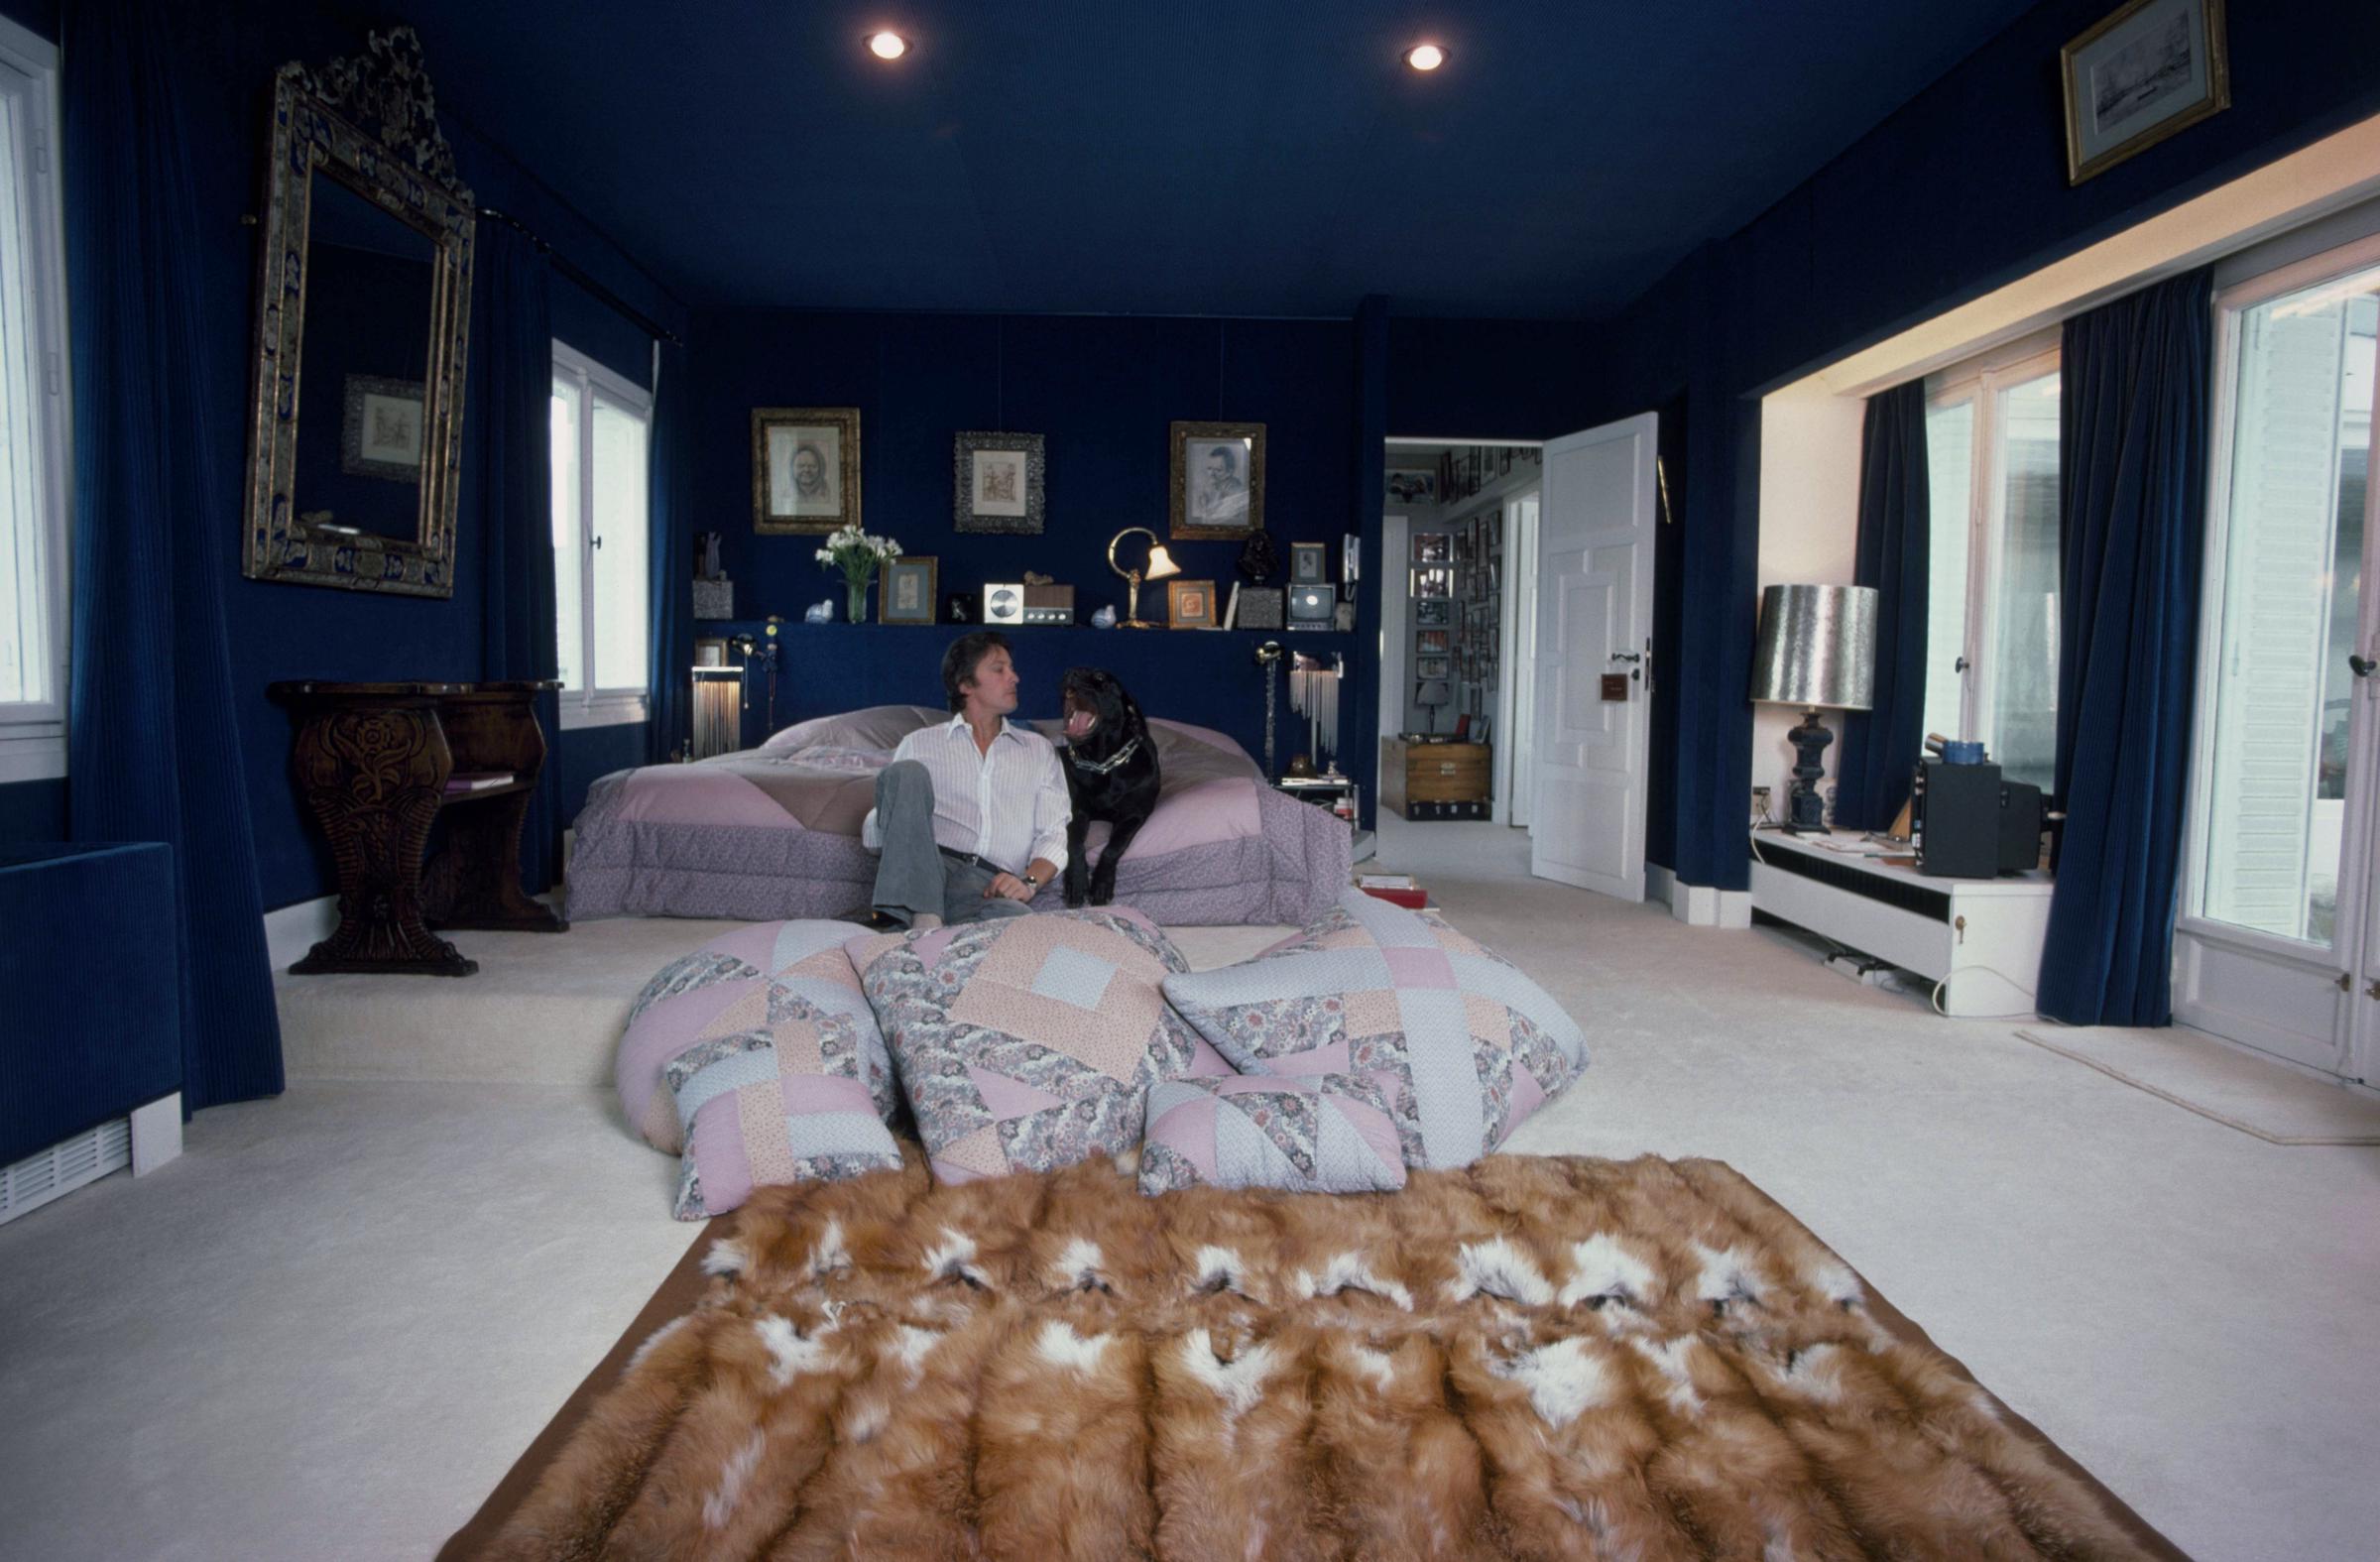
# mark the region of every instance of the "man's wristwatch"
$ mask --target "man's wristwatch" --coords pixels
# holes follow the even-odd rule
[[[1022,883],[1030,890],[1037,893],[1038,889],[1043,887],[1043,881],[1037,880],[1029,868],[1018,876]]]

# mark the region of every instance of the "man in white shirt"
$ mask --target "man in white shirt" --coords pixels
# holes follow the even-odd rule
[[[1018,680],[1006,638],[996,631],[977,631],[954,641],[942,660],[942,679],[953,718],[904,737],[876,785],[877,806],[863,822],[862,843],[882,853],[872,905],[871,925],[928,927],[1021,913],[1064,870],[1071,803],[1056,748],[1036,732],[1007,720],[1017,704]]]

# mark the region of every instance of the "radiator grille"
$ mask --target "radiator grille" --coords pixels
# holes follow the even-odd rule
[[[0,1171],[0,1225],[7,1221],[131,1164],[130,1118],[117,1118],[25,1158]]]

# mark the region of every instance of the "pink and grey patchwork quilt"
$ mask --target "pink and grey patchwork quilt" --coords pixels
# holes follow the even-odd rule
[[[568,877],[569,916],[667,915],[763,920],[833,916],[870,899],[877,859],[857,839],[881,771],[905,733],[948,718],[923,706],[887,706],[803,722],[759,748],[688,765],[648,766],[597,780],[578,818]],[[1118,867],[1117,900],[1167,925],[1303,923],[1328,910],[1348,882],[1352,863],[1352,831],[1329,812],[1274,791],[1240,745],[1210,729],[1151,719],[1165,782],[1155,811]],[[1093,825],[1089,845],[1095,856],[1106,847],[1107,825]],[[1062,907],[1061,896],[1038,897],[1036,912]]]

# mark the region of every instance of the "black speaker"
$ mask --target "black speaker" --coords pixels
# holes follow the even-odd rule
[[[1918,835],[1915,856],[1916,869],[1922,875],[1966,878],[1993,878],[2000,872],[2002,772],[1997,764],[1952,765],[1930,757],[1920,762],[1913,785],[1913,823]]]
[[[1999,824],[1998,871],[2004,874],[2031,871],[2040,866],[2044,812],[2042,794],[2039,786],[2011,781],[2003,785]]]

